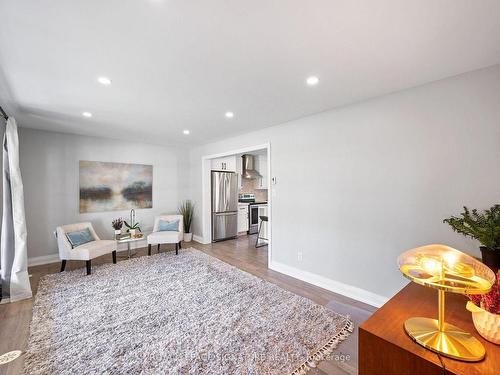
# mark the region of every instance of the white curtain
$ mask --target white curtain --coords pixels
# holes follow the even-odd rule
[[[17,126],[14,118],[10,117],[7,121],[3,142],[3,207],[0,254],[0,270],[2,286],[2,302],[13,302],[32,297],[29,276],[27,270],[27,236],[25,216],[23,186],[19,164],[19,147]]]

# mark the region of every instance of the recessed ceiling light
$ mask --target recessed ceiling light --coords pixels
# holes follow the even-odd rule
[[[232,118],[234,117],[234,113],[232,112],[226,112],[225,115],[226,118]]]
[[[83,116],[87,118],[91,118],[92,117],[92,113],[85,111],[86,112],[82,112],[82,116]]]
[[[190,134],[190,131],[186,129],[187,130],[183,130],[183,134],[188,135]]]
[[[99,77],[98,77],[97,81],[101,84],[107,86],[111,84],[111,82],[110,78],[103,76]]]
[[[307,78],[306,82],[309,86],[313,86],[318,84],[319,82],[319,78],[316,76],[311,76]]]

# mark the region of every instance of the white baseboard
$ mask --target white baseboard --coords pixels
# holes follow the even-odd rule
[[[385,297],[363,289],[337,281],[306,271],[301,270],[291,266],[278,262],[273,261],[269,264],[269,268],[273,270],[295,278],[333,292],[362,302],[376,307],[380,307],[390,299]]]
[[[34,266],[47,264],[59,262],[60,261],[59,256],[57,253],[56,254],[44,255],[46,256],[32,257],[28,258],[28,266]]]
[[[60,261],[58,253],[47,255],[44,256],[34,257],[28,258],[28,266],[35,266],[53,263],[59,262]],[[145,235],[144,240],[131,243],[130,246],[131,250],[139,249],[142,248],[147,247],[147,239]],[[127,244],[119,244],[116,252],[127,252]]]
[[[207,244],[211,243],[209,241],[205,241],[205,240],[202,236],[194,235],[193,236],[193,240],[199,243],[203,244]]]
[[[380,307],[390,299],[385,297],[363,289],[334,280],[306,271],[278,262],[274,261],[269,264],[269,268],[273,270],[295,278],[311,284],[348,297],[368,304],[376,307]],[[34,266],[60,262],[59,257],[57,253],[48,255],[36,257],[30,257],[28,260],[28,266]],[[204,237],[194,235],[192,240],[204,244],[210,243],[204,241]],[[138,247],[145,247],[138,244]],[[119,251],[124,251],[120,247]]]

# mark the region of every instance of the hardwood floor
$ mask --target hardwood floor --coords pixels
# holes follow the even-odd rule
[[[373,307],[301,281],[274,271],[267,268],[267,247],[254,248],[255,236],[242,236],[237,239],[206,245],[195,242],[183,243],[183,248],[192,247],[218,258],[223,261],[299,295],[306,297],[319,304],[324,305],[333,300],[352,306],[360,307],[369,311],[376,311]],[[27,343],[32,312],[32,299],[15,303],[0,305],[0,354],[13,350],[25,350]],[[31,284],[34,295],[37,290],[39,279],[45,275],[59,272],[60,263],[52,263],[45,265],[30,267],[29,272],[31,276]],[[310,371],[310,375],[339,374],[347,374],[343,370],[339,369],[336,364],[323,361],[317,368]],[[18,374],[22,372],[23,356],[8,364],[0,366],[0,374]],[[69,261],[66,266],[66,270],[80,269],[85,273],[85,261]],[[111,262],[111,254],[92,260],[93,266]],[[134,257],[147,255],[147,248],[138,250]],[[127,260],[126,251],[118,253],[118,261]],[[164,246],[161,251],[174,251],[174,246]]]

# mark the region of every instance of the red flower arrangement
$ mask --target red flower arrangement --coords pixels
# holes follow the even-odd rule
[[[497,272],[496,282],[488,293],[481,295],[468,295],[468,298],[477,306],[493,314],[500,314],[500,270],[498,274]]]

